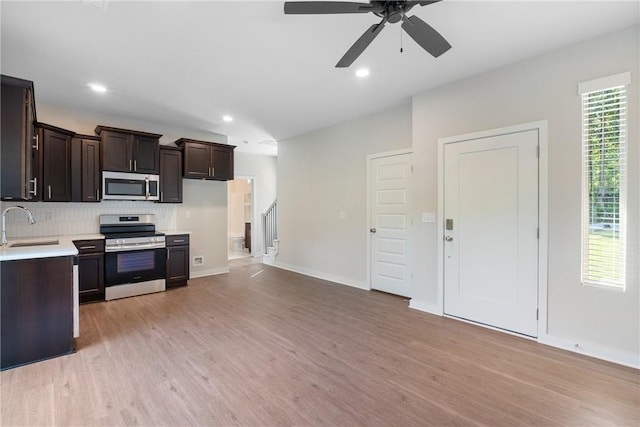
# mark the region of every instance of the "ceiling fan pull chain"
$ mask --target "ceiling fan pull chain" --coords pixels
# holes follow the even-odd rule
[[[400,53],[403,53],[403,31],[401,28],[400,33],[400,45],[401,45],[400,49]]]

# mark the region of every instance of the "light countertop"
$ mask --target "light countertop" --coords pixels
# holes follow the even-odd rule
[[[0,248],[0,261],[5,261],[27,259],[77,255],[79,253],[72,241],[85,240],[105,239],[103,234],[94,234],[52,236],[21,238],[9,239],[8,245]],[[59,244],[49,244],[15,247],[10,246],[16,243],[34,243],[41,242],[46,243],[57,240]],[[185,234],[190,235],[191,231],[177,230],[164,230],[165,235],[180,235]]]
[[[0,248],[0,261],[5,261],[27,259],[77,255],[78,252],[73,242],[80,240],[89,240],[104,239],[104,235],[96,233],[96,234],[67,235],[57,236],[49,236],[9,239],[8,245]],[[25,243],[50,242],[58,240],[58,244],[49,244],[15,247],[10,246],[16,243],[20,244]]]
[[[7,261],[29,259],[68,256],[73,256],[78,254],[78,250],[73,243],[73,236],[47,236],[45,237],[10,239],[7,245],[0,248],[0,261]],[[12,247],[13,244],[31,243],[35,244],[32,246]],[[58,241],[58,244],[46,244],[38,245],[37,242],[50,242],[53,241]]]

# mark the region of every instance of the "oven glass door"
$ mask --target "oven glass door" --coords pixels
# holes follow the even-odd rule
[[[166,275],[166,248],[157,248],[159,249],[137,250],[105,253],[105,286],[111,286],[121,284],[142,282],[151,280],[164,279]]]

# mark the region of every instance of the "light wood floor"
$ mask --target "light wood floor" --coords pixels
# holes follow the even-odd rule
[[[332,284],[260,264],[241,263],[228,274],[192,280],[188,287],[151,295],[82,306],[79,351],[75,354],[1,372],[1,425],[143,425],[278,426],[295,425],[380,426],[481,425],[493,426],[544,425],[640,425],[639,371],[543,346],[531,341],[408,309],[404,298]]]

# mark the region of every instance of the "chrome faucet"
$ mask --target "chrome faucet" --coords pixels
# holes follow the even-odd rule
[[[19,209],[25,211],[27,215],[28,220],[30,224],[35,224],[35,220],[30,210],[21,206],[12,206],[5,209],[2,214],[2,220],[1,237],[0,246],[5,246],[8,242],[6,236],[6,214],[11,210]]]

